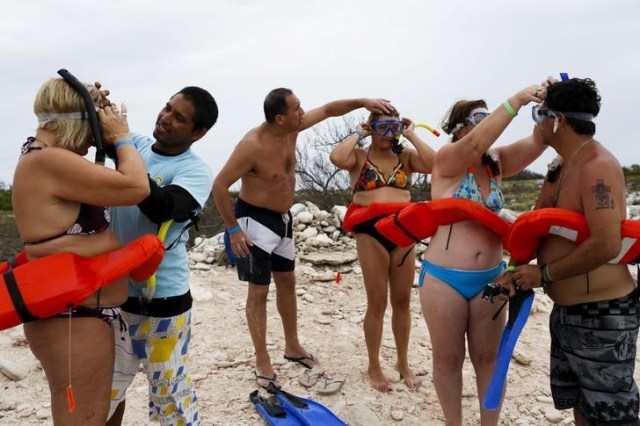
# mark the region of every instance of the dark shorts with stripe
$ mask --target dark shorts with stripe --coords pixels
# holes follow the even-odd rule
[[[250,255],[243,258],[238,258],[237,269],[239,280],[255,284],[270,285],[272,272],[294,272],[295,260],[295,248],[293,239],[292,216],[289,211],[283,213],[252,205],[239,198],[235,206],[235,214],[239,225],[245,234],[253,244],[250,248]]]
[[[636,289],[627,296],[618,299],[574,305],[566,307],[555,305],[550,315],[551,355],[550,381],[554,404],[557,409],[575,408],[593,425],[638,425],[639,393],[634,378],[636,344],[640,322],[640,313],[638,302],[640,292]]]

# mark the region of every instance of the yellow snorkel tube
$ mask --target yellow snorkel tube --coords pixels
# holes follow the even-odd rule
[[[415,127],[421,127],[426,129],[436,136],[437,137],[441,136],[440,135],[440,133],[435,129],[433,127],[426,123],[420,122],[422,123],[415,123]]]
[[[155,272],[151,277],[147,279],[146,286],[142,291],[142,296],[144,300],[148,301],[152,300],[155,294],[157,282],[156,276],[157,272]],[[171,219],[162,223],[157,234],[158,238],[164,243],[167,234],[169,229],[173,222],[173,219]]]

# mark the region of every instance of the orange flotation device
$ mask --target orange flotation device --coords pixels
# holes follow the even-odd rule
[[[92,294],[128,273],[133,281],[143,281],[151,276],[159,266],[164,254],[163,243],[154,235],[145,235],[116,250],[88,258],[71,253],[59,253],[27,262],[25,253],[20,253],[14,263],[4,262],[0,266],[0,331],[23,323],[52,316],[69,309],[78,306]]]
[[[353,203],[349,205],[342,224],[343,229],[348,232],[353,232],[354,227],[359,224],[378,217],[391,215],[415,203],[410,202],[390,203],[377,203],[375,202],[367,206],[364,206]]]
[[[476,202],[461,198],[446,198],[425,202],[414,203],[393,215],[381,220],[375,225],[378,232],[398,246],[406,246],[422,240],[433,235],[439,226],[447,225],[464,220],[471,220],[478,221],[501,237],[504,243],[508,242],[508,237],[511,230],[511,224],[495,213]]]
[[[527,263],[536,257],[541,238],[551,235],[560,236],[578,245],[589,237],[589,229],[584,215],[574,211],[556,208],[546,208],[523,213],[515,220],[506,247],[512,258],[518,262]],[[617,256],[608,262],[616,264],[640,263],[640,220],[623,220],[621,224],[622,244],[621,250]]]

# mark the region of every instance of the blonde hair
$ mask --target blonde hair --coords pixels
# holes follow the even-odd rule
[[[61,78],[54,78],[44,83],[40,88],[36,96],[33,109],[35,114],[50,113],[66,113],[88,111],[81,95],[77,92],[66,82]],[[44,122],[38,125],[38,130],[45,130],[54,132],[57,146],[73,151],[78,151],[93,139],[89,121],[85,119],[60,119],[60,120]],[[101,96],[98,89],[93,85],[85,84],[95,104],[99,102]]]

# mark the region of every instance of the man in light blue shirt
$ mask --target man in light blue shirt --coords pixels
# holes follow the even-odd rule
[[[163,425],[200,425],[197,400],[188,367],[188,346],[191,334],[191,315],[192,299],[189,288],[189,271],[186,244],[188,237],[186,230],[203,207],[211,191],[213,180],[212,170],[190,148],[192,144],[204,136],[217,120],[218,108],[214,99],[206,90],[196,87],[186,87],[172,97],[159,114],[152,138],[134,134],[130,141],[140,152],[149,175],[150,195],[138,205],[112,209],[112,230],[124,244],[144,234],[157,234],[160,228],[168,227],[165,239],[166,253],[156,275],[156,285],[129,282],[129,299],[122,307],[122,313],[129,329],[116,335],[116,354],[110,419],[108,425],[120,425],[124,414],[126,391],[138,370],[140,363],[144,365],[149,382],[149,418]]]

